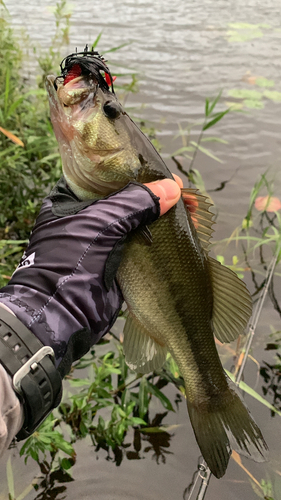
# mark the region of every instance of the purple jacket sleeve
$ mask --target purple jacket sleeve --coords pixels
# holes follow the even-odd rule
[[[0,292],[0,301],[8,306],[16,315],[45,345],[49,345],[54,349],[57,365],[64,356],[71,336],[76,332],[84,328],[89,334],[89,347],[97,342],[110,328],[114,322],[122,305],[122,295],[115,278],[109,290],[104,280],[105,266],[109,255],[115,245],[131,231],[141,225],[149,224],[158,218],[160,210],[158,199],[146,188],[137,184],[131,183],[122,190],[106,199],[100,200],[84,208],[77,214],[60,217],[53,214],[51,196],[45,199],[31,236],[28,247],[10,282]]]

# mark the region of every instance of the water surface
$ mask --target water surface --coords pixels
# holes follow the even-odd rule
[[[130,96],[127,105],[136,107],[135,113],[159,129],[158,137],[163,147],[162,152],[170,168],[177,172],[170,155],[181,146],[180,140],[173,140],[180,123],[183,127],[203,117],[205,97],[214,97],[222,89],[221,110],[231,100],[227,93],[233,89],[266,90],[253,85],[256,75],[274,81],[272,90],[281,91],[279,50],[281,35],[279,2],[251,0],[212,1],[156,0],[150,2],[143,0],[109,0],[105,2],[84,0],[73,3],[69,47],[64,49],[66,55],[77,47],[81,51],[85,44],[93,42],[99,33],[103,32],[99,48],[101,52],[126,42],[131,44],[110,55],[111,67],[117,64],[137,72],[139,79],[139,93]],[[52,494],[40,497],[33,491],[25,498],[91,499],[181,499],[196,469],[199,451],[192,432],[184,402],[177,413],[167,416],[165,422],[179,425],[163,443],[158,461],[150,444],[143,441],[137,456],[132,445],[127,450],[131,452],[118,468],[102,451],[96,452],[87,439],[76,443],[77,462],[73,470],[73,482],[65,484],[66,490],[55,490],[57,483],[51,488]],[[197,156],[196,166],[203,176],[207,190],[214,190],[224,181],[229,180],[224,189],[211,193],[219,214],[216,229],[216,239],[229,236],[245,214],[252,186],[259,176],[270,167],[270,175],[275,176],[276,195],[280,190],[280,119],[281,103],[265,97],[261,101],[263,109],[243,108],[242,112],[229,114],[215,128],[208,131],[208,135],[217,135],[228,141],[228,145],[215,143],[211,149],[224,163],[219,163],[201,154]],[[16,32],[25,27],[33,44],[47,48],[55,28],[50,0],[30,0],[20,3],[13,0],[6,0]],[[258,464],[246,460],[242,461],[256,479],[276,480],[281,469],[280,450],[281,417],[271,418],[270,412],[252,398],[246,396],[245,400],[261,426],[270,448],[270,463]],[[219,481],[212,478],[206,498],[213,500],[220,498],[253,500],[257,498],[248,476],[231,460],[226,476]],[[260,361],[272,361],[272,354],[263,350],[271,327],[280,330],[280,318],[268,298],[259,324],[252,354]],[[17,495],[27,486],[38,471],[30,459],[26,467],[13,449],[10,453],[14,469]],[[5,460],[0,470],[0,498],[8,498],[5,474]],[[249,362],[245,376],[248,383],[254,386],[257,368]],[[276,296],[281,299],[280,278],[275,279]],[[253,292],[250,275],[244,277]],[[251,23],[252,27],[241,29],[241,23]],[[259,379],[257,389],[261,394],[263,381]],[[155,406],[155,413],[163,411],[162,407]],[[127,442],[131,443],[133,435],[128,435]],[[234,250],[225,253],[231,257]],[[199,135],[194,132],[194,140]]]

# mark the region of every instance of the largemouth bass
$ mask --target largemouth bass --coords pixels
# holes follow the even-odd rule
[[[225,473],[232,449],[257,461],[265,460],[267,447],[260,430],[246,408],[234,386],[223,370],[215,344],[214,335],[224,343],[233,340],[244,330],[251,314],[251,298],[245,285],[235,274],[208,255],[209,242],[212,232],[212,216],[205,198],[195,190],[182,190],[182,197],[176,205],[149,227],[152,238],[152,244],[145,231],[129,235],[125,244],[117,276],[129,313],[124,330],[124,352],[127,364],[138,372],[145,373],[162,367],[168,350],[177,363],[185,382],[187,407],[198,445],[212,473],[219,478]],[[74,53],[63,60],[60,77],[48,76],[46,85],[49,97],[51,117],[62,158],[64,176],[71,189],[82,200],[95,200],[115,192],[131,181],[145,183],[173,176],[151,143],[130,118],[116,98],[111,74],[103,58],[95,52]],[[186,206],[190,197],[195,197],[197,208],[192,215]]]

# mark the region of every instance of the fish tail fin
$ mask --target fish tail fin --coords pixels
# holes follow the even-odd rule
[[[187,400],[187,405],[190,418],[197,442],[201,451],[203,457],[212,473],[218,478],[222,477],[225,474],[232,449],[241,454],[258,462],[265,461],[268,449],[261,432],[259,428],[253,419],[237,391],[233,383],[229,381],[230,386],[223,398],[212,398],[211,402],[204,408],[200,405],[197,406],[193,405]]]

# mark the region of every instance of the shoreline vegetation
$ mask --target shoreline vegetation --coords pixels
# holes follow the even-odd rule
[[[34,434],[20,448],[20,454],[26,462],[30,458],[38,463],[39,469],[33,482],[16,497],[14,487],[14,472],[10,458],[7,463],[7,481],[10,500],[23,499],[34,489],[47,492],[55,483],[71,481],[71,469],[76,462],[75,442],[88,436],[96,450],[104,449],[109,459],[120,465],[124,458],[140,459],[141,440],[147,444],[147,452],[152,451],[157,461],[165,463],[174,426],[169,425],[169,412],[175,412],[184,400],[184,385],[175,362],[169,355],[162,370],[142,377],[129,369],[125,363],[122,348],[122,337],[111,332],[100,344],[94,347],[88,355],[78,362],[66,379],[63,401]],[[38,70],[36,84],[32,85],[22,75],[26,62],[26,51],[22,47],[29,40],[15,38],[4,3],[0,3],[0,165],[1,186],[0,203],[0,285],[4,286],[9,280],[23,253],[42,200],[61,176],[61,160],[50,120],[44,81],[46,74],[56,73],[62,58],[62,47],[67,46],[71,17],[65,0],[59,0],[54,13],[56,29],[48,53],[41,53],[39,48],[32,57],[37,58]],[[241,223],[229,237],[213,244],[213,250],[220,262],[227,264],[224,249],[233,248],[232,262],[228,266],[242,278],[247,274],[252,278],[254,304],[265,285],[265,275],[272,256],[276,254],[277,262],[274,277],[280,280],[281,201],[274,194],[274,183],[268,171],[258,179],[252,189],[247,212]],[[207,196],[204,181],[197,167],[198,152],[220,161],[208,147],[211,142],[227,143],[222,138],[204,134],[217,124],[232,108],[216,111],[221,97],[220,92],[214,100],[206,99],[202,121],[179,128],[178,138],[183,143],[171,156],[177,168],[190,184],[196,187]],[[280,388],[281,358],[281,334],[273,329],[265,333],[265,350],[272,350],[275,356],[272,363],[260,363],[250,354],[249,358],[256,368],[257,376],[263,376],[263,397],[244,383],[244,390],[270,409],[271,415],[281,416],[281,392]],[[244,472],[257,496],[269,500],[279,500],[273,485],[276,474],[270,469],[266,480],[256,480],[239,458],[234,455],[234,459]],[[218,346],[225,365],[235,376],[243,360],[245,337],[229,346]],[[127,74],[126,83],[116,88],[125,102],[129,91],[137,91],[137,78],[135,74]],[[268,289],[273,309],[281,316],[281,311],[272,279]],[[158,147],[155,130],[140,120],[140,125]],[[199,131],[197,141],[192,140],[190,132],[194,128]],[[162,413],[154,414],[155,400],[163,409]],[[121,331],[125,312],[117,319]],[[92,44],[96,48],[100,41],[100,34]],[[131,447],[125,438],[133,435]],[[122,47],[116,47],[107,52],[114,52]],[[118,79],[122,80],[122,73],[117,73]]]

